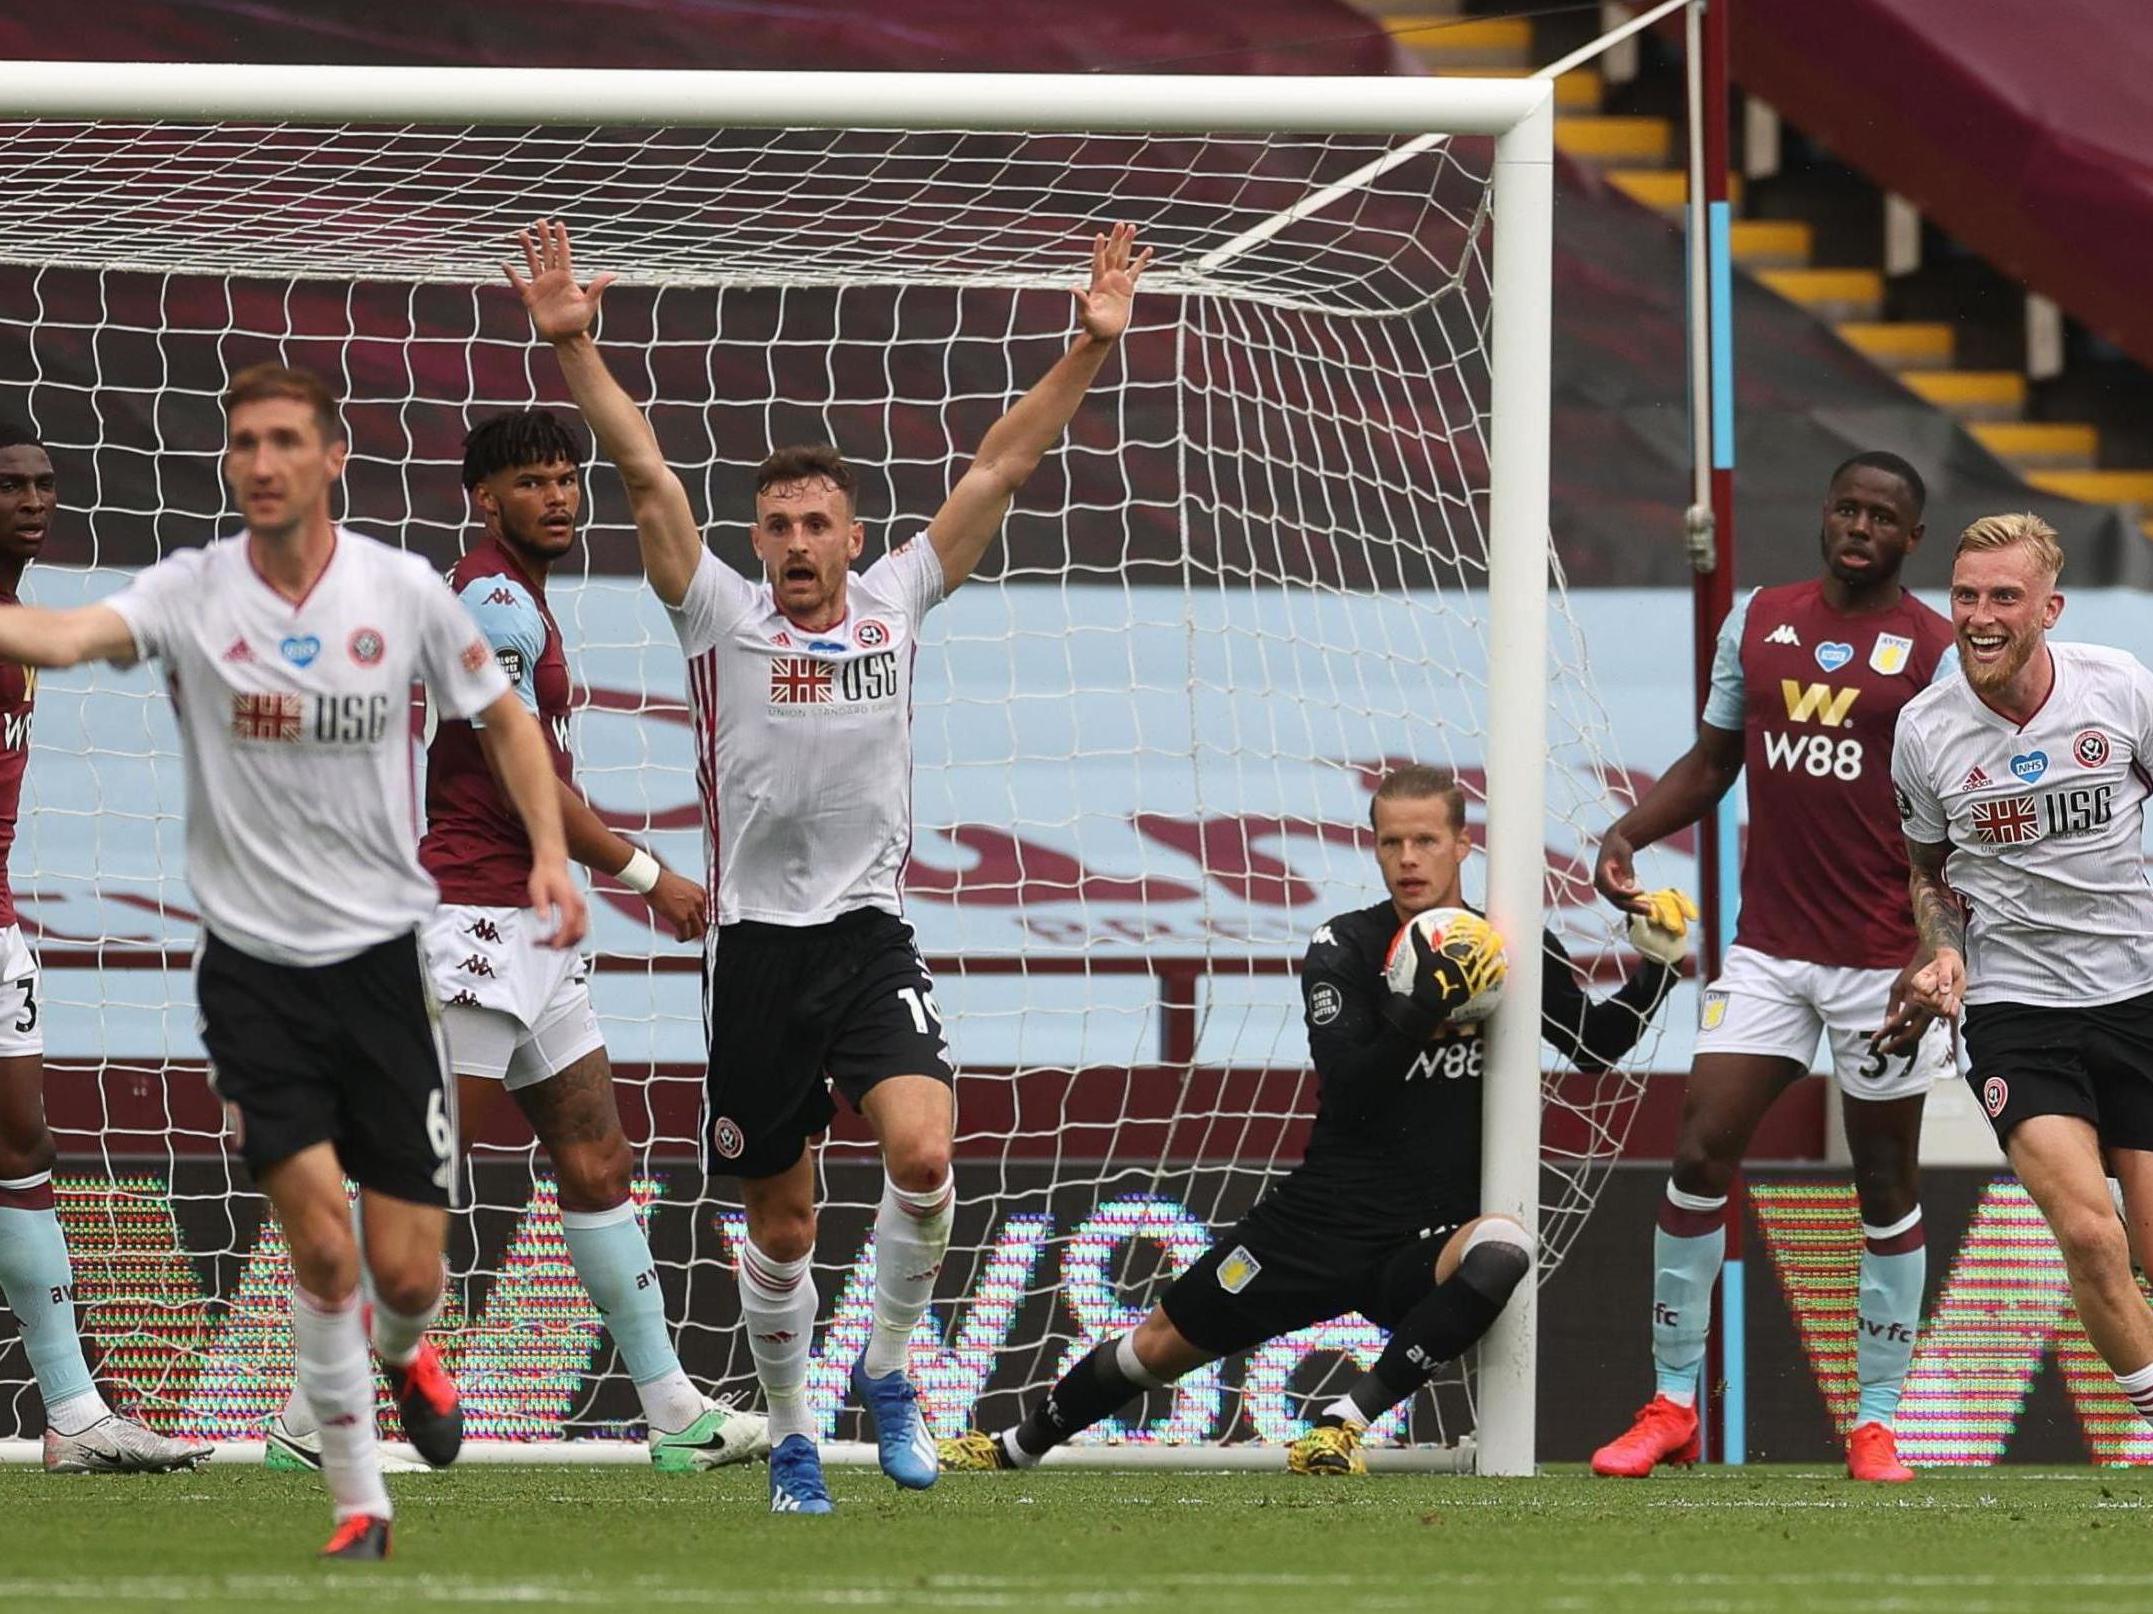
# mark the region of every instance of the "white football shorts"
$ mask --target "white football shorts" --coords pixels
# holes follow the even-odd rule
[[[527,908],[440,905],[424,931],[428,966],[441,1005],[455,1072],[503,1080],[510,1091],[541,1083],[604,1042],[588,990],[589,961],[574,950],[555,950],[544,945],[544,928]]]
[[[0,930],[0,1059],[41,1056],[44,1051],[39,965],[18,924],[11,924]]]
[[[1696,1054],[1751,1054],[1791,1058],[1808,1067],[1822,1032],[1828,1039],[1835,1079],[1846,1097],[1874,1102],[1922,1095],[1934,1081],[1955,1074],[1946,1025],[1933,1023],[1912,1055],[1881,1056],[1871,1049],[1867,1037],[1884,1023],[1895,970],[1841,968],[1778,958],[1738,945],[1727,952],[1722,972],[1702,993]]]

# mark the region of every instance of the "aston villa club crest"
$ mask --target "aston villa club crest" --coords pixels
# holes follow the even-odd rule
[[[1723,1023],[1727,1011],[1729,994],[1723,990],[1707,990],[1702,997],[1700,1007],[1699,1029],[1707,1031],[1715,1030]]]
[[[1881,675],[1890,676],[1900,673],[1907,664],[1912,648],[1911,637],[1880,633],[1873,644],[1868,660],[1869,669]]]

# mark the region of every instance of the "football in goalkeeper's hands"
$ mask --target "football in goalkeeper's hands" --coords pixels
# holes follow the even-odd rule
[[[1474,1023],[1487,1017],[1499,1003],[1507,973],[1507,957],[1501,937],[1483,916],[1466,909],[1438,908],[1421,912],[1399,931],[1385,960],[1386,981],[1392,991],[1409,996],[1414,990],[1421,961],[1409,938],[1417,930],[1432,951],[1465,969],[1468,979],[1483,978],[1472,996],[1450,1013],[1451,1023]]]

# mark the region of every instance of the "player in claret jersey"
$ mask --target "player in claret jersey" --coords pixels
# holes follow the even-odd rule
[[[424,1334],[440,1303],[446,1218],[455,1182],[454,1091],[419,936],[438,894],[417,859],[408,705],[416,680],[451,717],[485,716],[487,749],[531,837],[531,905],[554,919],[551,944],[572,949],[587,925],[583,901],[566,868],[556,784],[537,725],[514,694],[468,615],[424,561],[335,525],[329,510],[347,449],[334,398],[315,376],[267,363],[238,372],[226,391],[225,477],[247,523],[241,534],[169,555],[107,601],[64,612],[0,605],[0,657],[42,666],[160,661],[172,686],[187,781],[187,876],[205,923],[194,976],[204,1042],[235,1143],[278,1218],[291,1252],[296,1376],[321,1428],[322,1465],[339,1524],[324,1555],[375,1560],[388,1553],[391,1509],[376,1462],[373,1378],[358,1289],[362,1261],[370,1279],[370,1332],[413,1446],[438,1467],[461,1446],[461,1401]],[[363,1246],[355,1239],[345,1177],[359,1183]]]
[[[1302,970],[1305,1021],[1321,1097],[1303,1162],[1177,1278],[1136,1329],[1101,1342],[1055,1384],[1021,1424],[995,1435],[976,1431],[939,1443],[945,1467],[974,1470],[1023,1468],[1128,1403],[1206,1363],[1356,1310],[1391,1333],[1384,1352],[1288,1452],[1289,1470],[1312,1476],[1365,1472],[1361,1434],[1485,1334],[1533,1263],[1532,1239],[1514,1220],[1480,1214],[1483,1037],[1479,1024],[1457,1024],[1451,1012],[1478,994],[1499,961],[1500,940],[1485,922],[1459,926],[1474,951],[1463,960],[1411,936],[1420,960],[1411,994],[1391,990],[1385,965],[1403,924],[1432,909],[1461,907],[1461,869],[1471,850],[1463,792],[1447,773],[1417,764],[1392,771],[1374,793],[1369,812],[1386,899],[1332,919],[1314,933]],[[1669,890],[1629,927],[1646,960],[1610,999],[1588,1000],[1559,941],[1546,933],[1542,1035],[1563,1058],[1602,1070],[1631,1050],[1674,981],[1694,907]]]
[[[1863,1225],[1857,1351],[1860,1400],[1849,1442],[1849,1471],[1856,1479],[1910,1480],[1897,1458],[1891,1426],[1914,1344],[1926,1267],[1916,1176],[1923,1094],[1950,1061],[1940,1027],[1903,1054],[1884,1054],[1870,1045],[1915,940],[1905,900],[1905,849],[1892,830],[1890,771],[1894,724],[1901,709],[1927,686],[1950,645],[1950,624],[1901,588],[1899,570],[1920,539],[1925,490],[1917,471],[1893,454],[1857,454],[1834,471],[1822,516],[1823,573],[1813,581],[1757,590],[1723,624],[1697,742],[1605,836],[1596,878],[1600,891],[1620,908],[1637,908],[1633,853],[1700,819],[1747,768],[1750,820],[1737,934],[1719,977],[1707,985],[1677,1147],[1656,1236],[1652,1343],[1658,1390],[1629,1431],[1594,1454],[1595,1473],[1638,1478],[1661,1462],[1692,1463],[1698,1453],[1696,1395],[1723,1246],[1727,1187],[1764,1112],[1807,1068],[1823,1032],[1841,1091]]]
[[[50,1472],[161,1472],[194,1465],[210,1456],[208,1446],[173,1441],[110,1411],[95,1386],[76,1330],[72,1269],[50,1182],[55,1148],[43,1112],[43,1041],[38,966],[18,923],[6,867],[17,829],[21,790],[29,753],[36,669],[0,661],[0,1293],[15,1316],[45,1408],[44,1464]],[[15,422],[0,420],[0,605],[16,605],[24,572],[43,549],[56,507],[56,474],[46,450],[31,430]]]
[[[643,1407],[653,1463],[664,1470],[709,1469],[766,1452],[762,1419],[701,1395],[683,1373],[670,1339],[661,1287],[630,1194],[631,1155],[615,1105],[610,1067],[579,953],[549,947],[530,905],[531,843],[484,753],[481,722],[441,717],[429,746],[422,864],[440,887],[441,905],[425,930],[428,958],[457,1075],[464,1137],[479,1136],[504,1087],[528,1119],[557,1173],[565,1243],[579,1279],[604,1318]],[[644,894],[665,929],[680,941],[701,938],[705,892],[607,828],[575,788],[568,739],[572,687],[561,634],[545,595],[549,571],[575,547],[585,449],[553,413],[528,411],[494,416],[466,440],[462,479],[483,523],[483,534],[451,570],[450,585],[475,620],[522,703],[539,721],[559,784],[569,857]],[[319,1433],[297,1390],[266,1437],[271,1466],[318,1466]]]
[[[765,576],[749,582],[707,549],[683,488],[642,415],[607,369],[590,332],[608,276],[576,282],[565,226],[544,222],[522,237],[528,278],[509,268],[539,335],[551,343],[586,422],[621,473],[636,521],[644,567],[686,655],[717,922],[706,946],[706,1011],[711,1035],[705,1165],[741,1179],[749,1231],[739,1270],[742,1311],[770,1414],[772,1511],[829,1513],[805,1379],[818,1302],[810,1265],[816,1224],[814,1140],[834,1116],[833,1082],[875,1130],[887,1176],[877,1218],[874,1326],[852,1382],[874,1421],[883,1472],[908,1489],[934,1484],[937,1457],[906,1370],[909,1337],[928,1304],[948,1239],[952,1208],[953,1077],[930,976],[901,913],[900,875],[911,848],[911,678],[922,617],[982,561],[1019,489],[1061,434],[1128,326],[1136,284],[1148,261],[1126,225],[1093,239],[1089,284],[1074,291],[1078,330],[1067,353],[987,433],[976,456],[927,527],[860,574],[850,571],[865,542],[851,469],[830,446],[778,449],[757,473],[753,539]]]
[[[2153,1249],[2153,898],[2142,845],[2146,801],[2153,783],[2153,673],[2125,651],[2047,640],[2065,604],[2055,585],[2064,559],[2054,532],[2035,515],[1998,515],[1975,522],[1960,538],[1950,595],[1963,678],[1934,686],[1901,714],[1893,772],[1912,870],[1910,888],[1925,960],[1908,984],[1912,1014],[1964,1015],[1971,1083],[2017,1175],[2054,1230],[2085,1331],[2142,1417],[2153,1422],[2153,1318],[2132,1267]],[[2111,1176],[2122,1187],[2123,1220],[2110,1195]]]

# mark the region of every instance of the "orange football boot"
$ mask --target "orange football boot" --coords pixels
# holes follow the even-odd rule
[[[1873,1420],[1856,1426],[1849,1435],[1847,1465],[1849,1477],[1858,1481],[1901,1483],[1915,1480],[1915,1473],[1901,1462],[1896,1451],[1894,1430]]]
[[[1663,1395],[1657,1395],[1638,1412],[1630,1429],[1595,1452],[1591,1464],[1594,1474],[1611,1477],[1643,1478],[1662,1463],[1686,1467],[1697,1462],[1700,1456],[1699,1423],[1696,1408],[1679,1405]]]

